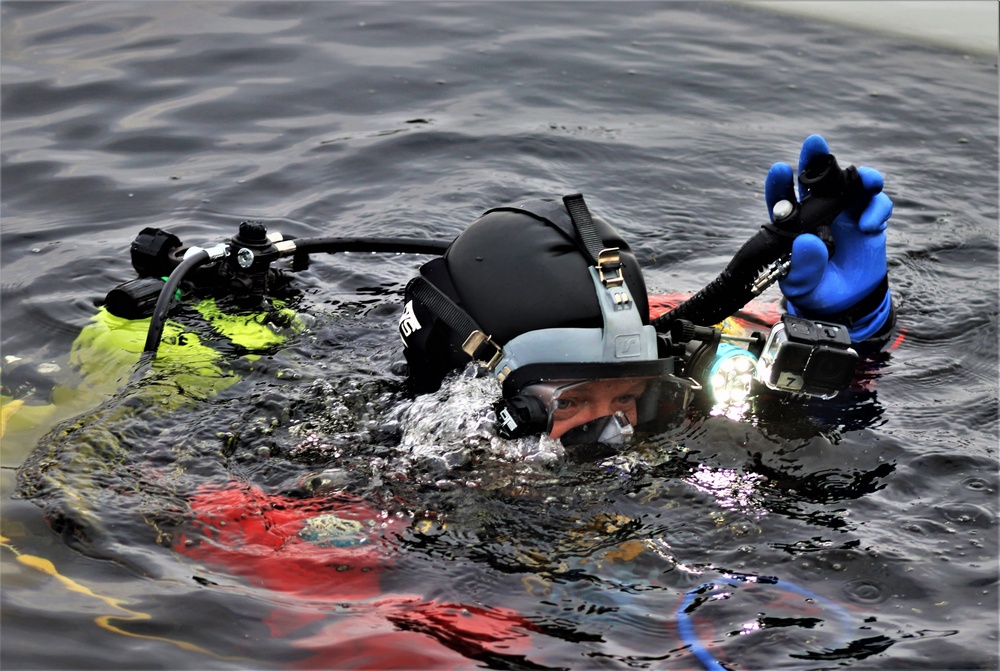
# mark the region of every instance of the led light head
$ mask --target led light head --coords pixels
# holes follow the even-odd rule
[[[751,393],[752,384],[755,377],[757,358],[747,350],[729,343],[720,343],[715,359],[707,372],[705,380],[715,402],[718,413],[728,415],[741,413],[745,408]]]

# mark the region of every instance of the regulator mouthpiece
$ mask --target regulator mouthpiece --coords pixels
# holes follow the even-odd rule
[[[624,412],[619,411],[609,416],[605,416],[573,429],[562,436],[561,440],[565,446],[595,444],[618,448],[630,445],[634,438],[635,429]]]

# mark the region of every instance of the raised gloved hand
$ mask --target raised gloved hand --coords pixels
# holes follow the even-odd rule
[[[880,333],[892,314],[892,304],[887,282],[886,237],[887,222],[892,212],[892,200],[882,192],[883,176],[876,170],[862,166],[857,169],[863,185],[871,197],[863,206],[841,213],[831,225],[834,249],[832,257],[822,239],[809,233],[799,235],[793,243],[789,273],[780,281],[780,288],[786,298],[789,312],[795,315],[815,319],[824,319],[848,325],[852,342],[860,342]],[[795,176],[789,164],[777,163],[770,168],[765,184],[765,197],[769,213],[780,199],[795,202]],[[799,171],[803,169],[813,156],[831,153],[826,142],[820,135],[811,135],[803,143],[799,158]],[[800,187],[800,198],[808,196],[808,189]]]

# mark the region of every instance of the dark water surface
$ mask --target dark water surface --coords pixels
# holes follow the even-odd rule
[[[730,669],[997,669],[998,61],[722,3],[371,3],[3,2],[2,14],[2,334],[5,391],[18,394],[2,443],[2,668],[187,669],[302,668],[326,649],[323,665],[370,667],[332,645],[382,634],[398,665],[479,668],[702,668],[697,643]],[[802,138],[823,133],[840,159],[879,167],[895,204],[889,243],[890,278],[907,339],[870,374],[870,388],[817,410],[789,406],[744,422],[695,414],[675,430],[612,461],[576,460],[531,443],[504,445],[463,424],[481,390],[476,380],[455,380],[448,396],[407,401],[397,371],[399,296],[421,257],[359,254],[319,257],[295,279],[309,327],[252,364],[229,351],[239,382],[213,395],[157,383],[119,387],[112,365],[97,382],[70,360],[70,347],[110,288],[134,276],[127,249],[142,227],[167,227],[188,244],[210,245],[228,238],[247,217],[289,235],[394,235],[449,240],[485,209],[521,198],[579,192],[633,242],[654,292],[698,290],[764,220],[762,182],[772,161],[795,161]],[[295,598],[226,568],[181,556],[169,547],[190,515],[188,501],[197,487],[236,480],[281,493],[323,471],[377,511],[392,558],[379,572],[381,592],[466,607],[517,615],[522,636],[508,646],[460,628],[382,614],[390,607],[323,594]],[[302,630],[275,626],[276,613],[323,615]],[[722,581],[732,572],[778,578],[777,584]]]

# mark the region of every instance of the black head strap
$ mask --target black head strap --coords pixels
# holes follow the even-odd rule
[[[575,228],[589,255],[593,264],[597,266],[601,251],[604,249],[604,244],[599,235],[589,209],[586,204],[581,193],[563,196],[563,202],[571,218]]]
[[[578,193],[563,197],[563,202],[570,215],[574,226],[590,257],[591,262],[598,270],[601,281],[608,287],[621,285],[624,281],[623,269],[618,248],[606,248],[598,232],[592,217],[582,195]]]
[[[432,283],[419,275],[411,281],[410,289],[413,296],[454,331],[464,337],[463,351],[472,358],[483,363],[491,371],[503,357],[502,348],[494,342],[489,335],[485,334],[472,317]]]

